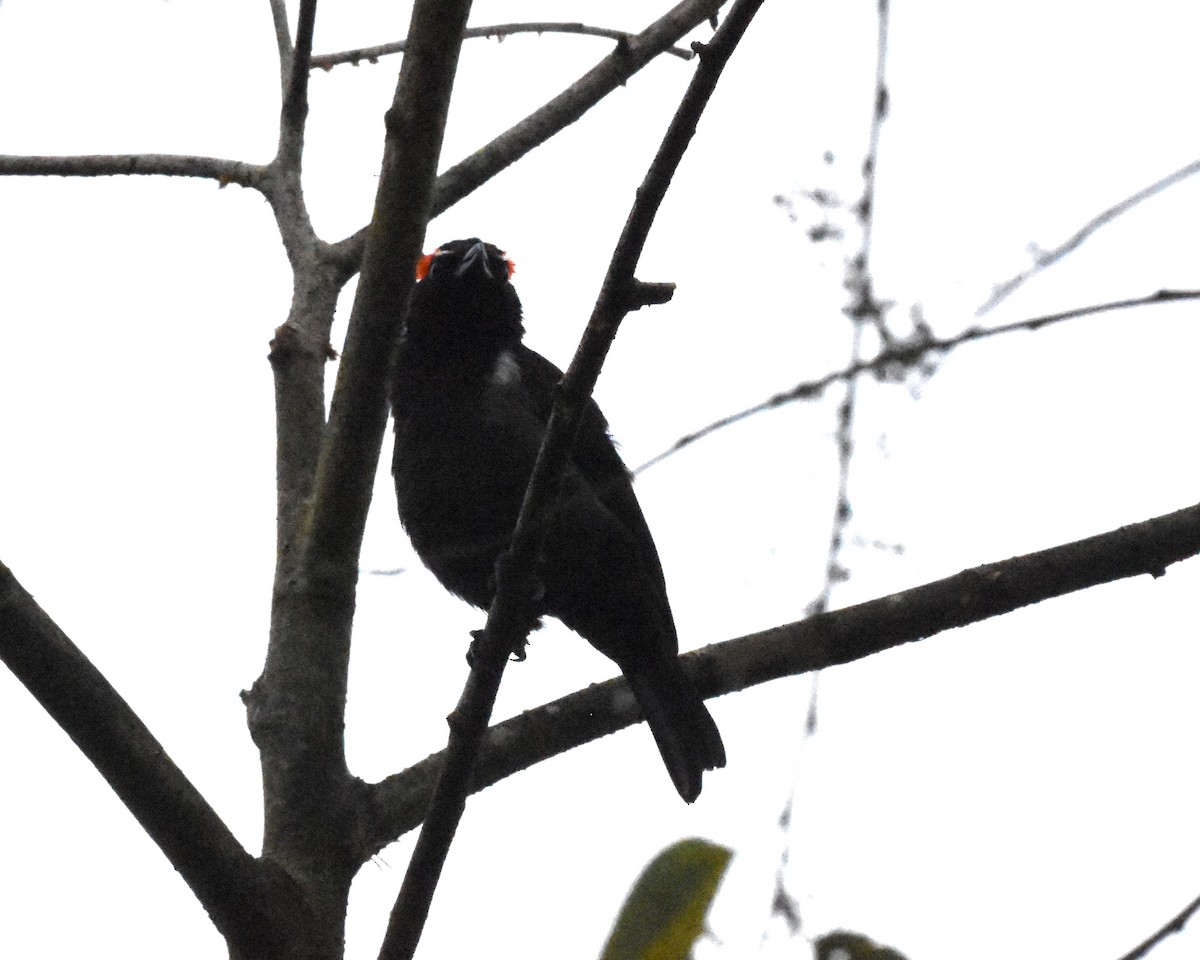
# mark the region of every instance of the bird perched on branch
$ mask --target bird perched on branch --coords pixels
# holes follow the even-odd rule
[[[562,374],[550,361],[523,345],[522,307],[510,279],[514,267],[498,247],[474,238],[449,242],[422,259],[390,386],[396,433],[393,470],[401,519],[420,558],[448,590],[478,607],[488,608],[494,594],[494,563],[510,542]],[[677,791],[689,803],[700,794],[703,772],[726,764],[719,730],[677,659],[678,641],[657,550],[599,407],[588,399],[557,505],[550,516],[538,575],[542,584],[536,612],[556,617],[617,663],[633,690]]]

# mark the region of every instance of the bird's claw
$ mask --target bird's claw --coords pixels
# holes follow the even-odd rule
[[[477,650],[485,635],[486,630],[482,628],[470,632],[472,639],[466,654],[466,660],[470,668],[474,668],[477,658]],[[529,643],[528,637],[524,636],[510,655],[511,661],[520,662],[527,659],[526,649]],[[536,629],[540,624],[540,620],[535,622],[533,628]]]

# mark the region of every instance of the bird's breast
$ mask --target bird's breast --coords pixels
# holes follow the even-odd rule
[[[505,390],[521,386],[521,372],[517,359],[510,350],[503,350],[499,354],[492,365],[488,378],[488,384],[492,389]]]

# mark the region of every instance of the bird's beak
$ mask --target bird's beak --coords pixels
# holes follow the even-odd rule
[[[479,269],[487,279],[493,279],[493,275],[489,265],[487,252],[482,241],[478,241],[467,250],[455,272],[456,277],[461,277]]]

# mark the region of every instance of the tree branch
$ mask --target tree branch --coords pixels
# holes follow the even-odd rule
[[[426,817],[388,925],[380,960],[407,960],[414,956],[440,875],[472,785],[473,773],[508,657],[522,646],[536,619],[533,610],[537,563],[549,528],[538,521],[557,500],[585,402],[591,394],[611,344],[625,315],[646,296],[634,280],[634,271],[662,201],[725,66],[763,0],[737,0],[707,47],[695,47],[701,59],[636,197],[617,245],[581,343],[561,382],[508,552],[496,562],[497,586],[484,631],[474,643],[472,668],[462,695],[450,718],[450,739]]]
[[[1183,180],[1200,172],[1200,160],[1194,160],[1172,173],[1126,198],[1092,218],[1062,244],[1050,250],[1038,250],[1030,267],[994,287],[989,297],[976,311],[977,318],[989,312],[1031,278],[1064,258],[1080,246],[1094,233],[1144,201]]]
[[[288,82],[288,76],[292,52],[292,43],[287,11],[286,0],[269,0],[276,40],[280,72],[281,90],[285,90]]]
[[[1139,575],[1162,576],[1169,565],[1200,555],[1200,504],[1175,512],[1064,545],[962,571],[957,575],[860,604],[713,645],[681,656],[687,670],[705,698],[736,692],[765,682],[849,663],[891,648],[1101,584]],[[619,677],[576,692],[496,725],[487,734],[470,790],[474,793],[541,761],[642,721],[626,682]],[[370,787],[364,801],[363,861],[406,832],[421,824],[444,751]]]
[[[1170,921],[1135,948],[1120,958],[1120,960],[1139,960],[1146,955],[1155,947],[1169,936],[1181,931],[1191,918],[1200,908],[1200,895]]]
[[[308,112],[308,86],[310,71],[310,62],[317,0],[301,0],[297,26],[297,36],[287,61],[286,76],[283,85],[279,144],[276,161],[299,170],[303,146],[305,125]]]
[[[624,31],[587,25],[577,22],[547,22],[510,23],[479,27],[469,27],[464,32],[464,39],[485,38],[495,37],[500,40],[507,36],[526,33],[547,34],[570,34],[601,37],[624,43],[629,42],[635,35]],[[357,65],[364,60],[374,64],[381,57],[403,52],[407,45],[407,39],[378,45],[313,56],[311,60],[311,67],[328,71],[339,64],[350,63]],[[693,55],[691,51],[673,46],[664,51],[683,60],[690,60]]]
[[[74,176],[79,177],[136,175],[190,177],[214,179],[223,187],[231,183],[262,191],[268,170],[265,166],[218,158],[163,154],[125,154],[121,155],[42,156],[0,155],[0,175],[49,176]]]
[[[470,0],[457,0],[445,11],[433,0],[417,0],[409,33],[414,45],[404,59],[393,103],[386,117],[385,153],[376,203],[339,374],[331,404],[330,421],[323,448],[307,554],[312,565],[329,561],[350,563],[345,573],[353,576],[387,414],[384,390],[387,368],[415,280],[415,264],[420,255],[430,211],[434,180],[461,41],[461,27],[453,33],[450,26],[466,17]]]
[[[287,320],[275,330],[268,355],[274,380],[276,433],[277,544],[276,589],[283,589],[299,575],[300,546],[316,476],[325,422],[325,366],[335,354],[328,340],[338,298],[346,279],[336,267],[314,254],[321,244],[315,244],[309,257],[295,266],[293,296]]]
[[[876,191],[876,173],[882,128],[889,111],[889,96],[886,81],[887,43],[889,19],[888,0],[877,0],[877,31],[874,92],[867,148],[862,164],[862,194],[853,209],[860,224],[859,247],[845,264],[844,287],[852,298],[843,312],[853,324],[850,357],[852,366],[861,362],[863,350],[863,326],[870,323],[886,345],[893,339],[885,324],[888,305],[879,300],[874,290],[871,263]],[[809,615],[824,612],[830,605],[834,587],[846,579],[847,571],[840,561],[845,533],[853,513],[849,499],[850,475],[855,441],[854,426],[858,403],[858,378],[848,378],[842,401],[837,409],[835,434],[838,465],[838,484],[826,556],[826,571],[821,592],[806,608]],[[816,689],[814,685],[809,713],[809,723],[816,724]]]
[[[267,887],[287,882],[283,877],[268,873],[240,844],[126,702],[18,582],[8,568],[0,562],[0,657],[94,766],[188,884],[224,936],[232,943],[259,944],[278,942],[281,918],[274,910],[281,904],[298,901],[294,891],[282,899],[267,896]]]
[[[797,401],[815,398],[831,385],[872,371],[881,378],[895,379],[898,371],[908,370],[913,364],[928,356],[944,353],[960,345],[1018,331],[1033,331],[1064,321],[1106,312],[1165,303],[1200,299],[1200,290],[1164,290],[1147,296],[1085,306],[986,329],[972,327],[950,338],[936,338],[924,329],[908,341],[894,340],[872,359],[858,361],[818,379],[800,383],[757,404],[721,418],[677,439],[671,446],[637,467],[633,472],[636,476],[705,437],[750,417]]]
[[[275,387],[276,435],[277,541],[276,589],[283,589],[299,575],[303,526],[314,489],[325,422],[325,364],[336,355],[328,341],[340,292],[349,276],[329,254],[330,247],[316,236],[305,201],[301,176],[307,116],[311,53],[317,0],[301,0],[297,23],[297,36],[294,48],[287,34],[286,7],[281,0],[271,0],[280,42],[282,92],[277,152],[270,165],[271,178],[268,196],[293,274],[293,295],[287,319],[275,332],[269,356]]]
[[[608,94],[621,87],[644,66],[694,28],[716,15],[725,0],[684,0],[669,12],[607,56],[571,86],[505,132],[438,177],[430,217],[440,214],[506,168],[580,118]],[[368,227],[334,244],[334,252],[345,263],[353,265],[360,259]]]

